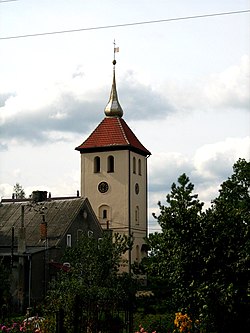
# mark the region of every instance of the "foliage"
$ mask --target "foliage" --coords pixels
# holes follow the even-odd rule
[[[173,332],[174,326],[173,322],[174,318],[172,314],[144,314],[137,312],[136,311],[134,318],[134,327],[140,327],[140,325],[148,332],[156,331],[158,333],[162,333]]]
[[[182,312],[177,312],[175,315],[174,326],[175,324],[176,330],[173,332],[188,333],[200,331],[199,328],[199,320],[197,320],[193,321],[187,313],[183,314]]]
[[[150,276],[156,276],[163,280],[169,293],[171,289],[171,302],[176,308],[187,307],[191,307],[195,310],[194,304],[196,305],[198,300],[197,298],[196,283],[202,262],[200,241],[202,233],[201,225],[203,217],[202,208],[203,204],[198,199],[196,194],[192,194],[194,186],[189,182],[189,178],[184,174],[178,178],[179,186],[174,183],[171,189],[171,193],[167,195],[166,200],[168,205],[164,206],[159,201],[160,215],[156,217],[162,229],[162,233],[157,233],[149,235],[148,242],[151,251],[148,259],[145,260],[146,269]]]
[[[0,287],[0,306],[1,306],[0,310],[1,318],[4,319],[6,318],[4,318],[7,313],[6,314],[3,312],[7,312],[7,307],[5,311],[4,308],[5,306],[6,308],[10,295],[10,272],[8,268],[0,261],[0,282],[1,280]]]
[[[156,217],[163,232],[149,235],[148,242],[150,249],[150,256],[144,260],[144,268],[149,275],[149,280],[158,278],[162,286],[164,283],[169,294],[166,302],[170,302],[172,307],[179,309],[185,308],[184,313],[189,313],[192,318],[200,318],[203,331],[234,332],[240,327],[245,329],[249,328],[248,311],[248,274],[250,246],[249,240],[250,210],[250,163],[241,159],[233,166],[234,174],[222,184],[218,197],[214,200],[211,208],[203,212],[202,208],[203,204],[198,200],[198,196],[193,193],[194,186],[189,182],[189,178],[184,174],[178,178],[178,185],[172,184],[171,193],[166,196],[167,206],[162,205],[159,201],[160,214]]]
[[[64,324],[67,328],[67,332],[72,332],[73,323],[78,323],[87,327],[94,332],[97,328],[101,321],[104,326],[107,317],[110,325],[113,313],[122,307],[129,305],[135,292],[133,282],[127,274],[118,274],[118,270],[122,260],[122,256],[128,249],[129,242],[127,238],[120,235],[114,235],[113,238],[111,233],[104,233],[103,238],[98,240],[84,236],[75,248],[69,248],[66,253],[64,260],[70,263],[70,270],[67,272],[62,272],[51,289],[48,298],[48,309],[50,313],[57,313],[63,310],[65,319]]]
[[[17,199],[24,199],[25,197],[25,192],[21,185],[18,183],[16,183],[13,188],[14,198]]]
[[[44,320],[44,318],[36,317],[32,317],[28,318],[27,320],[27,318],[20,321],[14,321],[10,324],[0,324],[0,331],[5,332],[9,332],[13,333],[16,332],[35,333],[42,333],[44,332],[42,328],[42,323]]]

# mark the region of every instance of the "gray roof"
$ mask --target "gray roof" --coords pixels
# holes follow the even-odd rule
[[[29,247],[32,253],[32,247],[44,247],[44,240],[41,240],[40,225],[43,220],[43,214],[47,225],[47,235],[49,239],[49,246],[56,246],[62,238],[65,235],[79,213],[85,209],[91,216],[98,229],[102,230],[100,225],[87,198],[77,197],[72,199],[49,199],[45,201],[36,203],[29,201],[6,203],[0,203],[0,247],[8,247],[11,245],[12,237],[12,227],[14,227],[14,245],[17,246],[17,238],[19,229],[21,226],[21,206],[24,206],[24,226],[26,229],[26,246]]]

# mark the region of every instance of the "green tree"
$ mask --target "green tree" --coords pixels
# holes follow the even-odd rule
[[[203,227],[204,239],[203,247],[207,250],[204,254],[205,264],[202,271],[203,277],[203,282],[200,286],[200,293],[206,303],[204,314],[208,322],[212,323],[218,332],[236,332],[240,328],[244,331],[250,329],[249,313],[250,313],[249,302],[249,292],[248,288],[249,282],[250,244],[249,234],[250,220],[250,163],[240,158],[233,167],[234,174],[221,185],[218,198],[214,200],[212,208],[206,212],[206,222]]]
[[[149,257],[144,261],[144,266],[151,279],[158,278],[160,286],[165,285],[168,291],[168,298],[164,301],[177,311],[185,307],[193,319],[200,317],[204,332],[236,332],[242,329],[247,331],[249,327],[249,276],[250,242],[249,237],[250,215],[250,163],[240,159],[233,167],[234,174],[221,185],[218,198],[214,200],[211,208],[202,213],[202,205],[196,196],[192,194],[194,188],[185,174],[178,179],[179,185],[173,184],[170,194],[166,197],[167,207],[159,203],[160,212],[159,216],[155,216],[162,229],[162,233],[149,234],[148,242],[151,251]]]
[[[159,202],[160,213],[159,216],[154,215],[162,229],[162,233],[149,234],[148,242],[150,249],[150,255],[145,261],[146,269],[149,274],[154,280],[158,278],[158,285],[164,285],[168,292],[168,302],[176,309],[183,307],[187,307],[195,313],[198,306],[199,300],[197,294],[197,282],[200,278],[199,275],[203,260],[201,256],[201,246],[200,242],[202,233],[202,221],[203,217],[202,208],[203,204],[199,200],[197,194],[193,194],[194,185],[188,180],[190,179],[184,174],[178,178],[179,185],[173,184],[171,188],[171,193],[166,196],[167,206],[163,205]]]
[[[68,272],[62,272],[50,291],[48,301],[50,313],[55,313],[63,308],[65,315],[65,323],[67,323],[67,332],[73,332],[73,326],[76,331],[76,325],[81,325],[87,327],[90,332],[94,332],[98,331],[100,323],[104,326],[114,325],[113,313],[128,306],[135,291],[133,282],[128,274],[118,274],[119,266],[123,262],[122,255],[128,250],[129,242],[127,238],[117,234],[113,236],[111,233],[104,233],[103,238],[98,240],[84,236],[75,248],[70,248],[65,252],[64,260],[70,263],[70,268]]]
[[[17,199],[24,199],[25,197],[25,192],[22,187],[19,183],[16,183],[13,188],[14,198]]]

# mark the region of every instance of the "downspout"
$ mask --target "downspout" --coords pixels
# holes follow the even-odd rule
[[[29,262],[29,277],[28,286],[29,290],[28,297],[28,305],[30,309],[31,305],[31,281],[32,265],[32,258],[29,254],[28,258]]]
[[[150,155],[146,156],[146,237],[148,237],[148,174],[147,159],[148,159]]]
[[[130,150],[129,151],[129,176],[128,193],[128,197],[129,205],[128,209],[129,221],[128,229],[129,237],[129,244],[131,241],[131,160],[130,162],[131,157]],[[131,247],[129,247],[129,256],[128,261],[129,267],[129,273],[131,276],[131,271],[132,255],[131,251],[132,251]]]

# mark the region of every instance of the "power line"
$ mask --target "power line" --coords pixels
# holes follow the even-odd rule
[[[0,3],[11,2],[16,1],[20,1],[18,0],[0,0]]]
[[[147,21],[136,22],[112,25],[102,26],[84,28],[65,30],[56,31],[50,32],[46,32],[30,34],[18,35],[12,36],[0,37],[0,40],[16,39],[20,38],[35,37],[49,35],[61,34],[85,31],[97,30],[115,28],[131,26],[150,24],[160,23],[167,22],[185,20],[195,19],[202,18],[220,16],[236,14],[240,14],[250,12],[250,8],[246,10],[234,11],[228,12],[224,12],[208,14],[199,15],[182,17],[164,19]]]

